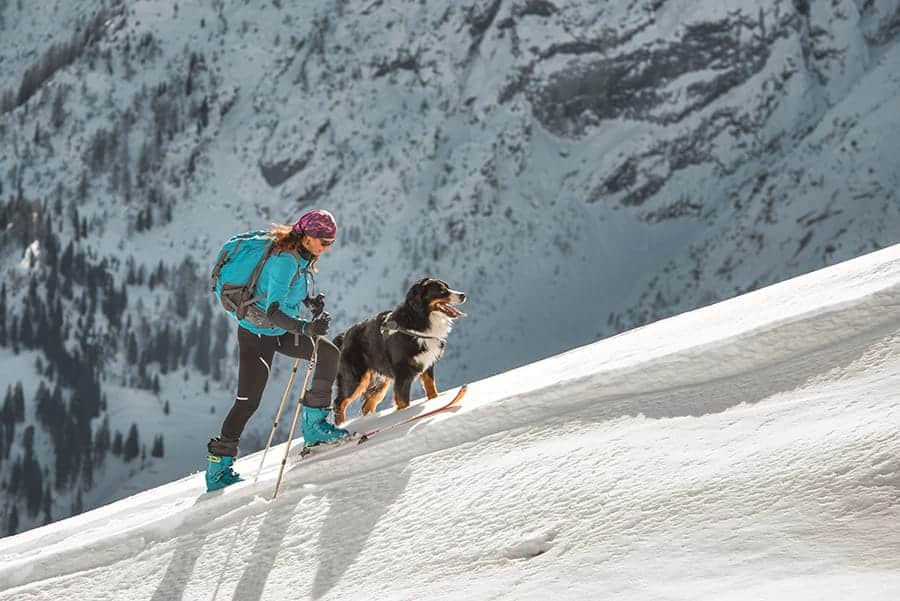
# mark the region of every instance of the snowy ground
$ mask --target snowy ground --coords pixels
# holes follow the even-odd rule
[[[0,601],[227,599],[246,601],[276,600],[565,599],[853,600],[900,599],[900,335],[900,250],[898,246],[725,302],[689,313],[472,384],[460,410],[395,430],[360,447],[332,450],[311,459],[291,461],[278,500],[269,500],[284,447],[270,453],[258,484],[249,482],[206,495],[200,473],[55,524],[0,540]],[[361,430],[380,425],[403,416],[378,415],[353,422]],[[252,477],[260,454],[240,459],[238,469]]]

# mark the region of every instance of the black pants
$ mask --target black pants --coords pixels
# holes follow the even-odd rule
[[[238,331],[239,359],[238,392],[234,403],[222,426],[221,437],[228,440],[238,440],[247,422],[258,407],[267,381],[275,351],[294,358],[310,359],[313,351],[313,341],[308,337],[287,333],[280,336],[257,335],[240,326]],[[305,396],[304,405],[311,407],[330,408],[332,385],[339,369],[340,350],[330,341],[320,337],[318,341],[317,361],[310,388]],[[301,384],[304,376],[298,374]]]

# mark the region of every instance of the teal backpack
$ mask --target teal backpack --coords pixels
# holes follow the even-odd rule
[[[216,294],[225,310],[233,314],[240,320],[247,318],[247,311],[263,297],[256,294],[256,285],[264,265],[271,254],[274,240],[267,231],[253,231],[233,236],[223,245],[213,269],[211,277],[211,290]]]

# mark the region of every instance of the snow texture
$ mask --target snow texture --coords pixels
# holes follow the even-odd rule
[[[473,383],[459,410],[395,429],[361,447],[340,447],[306,459],[291,458],[279,498],[269,501],[284,447],[274,447],[256,485],[252,481],[261,453],[239,459],[238,468],[252,480],[206,495],[200,473],[95,510],[0,541],[0,597],[1,601],[228,599],[250,600],[313,599],[567,599],[888,600],[900,597],[900,419],[900,245],[822,270]],[[408,415],[387,413],[355,419],[350,425],[363,431]]]

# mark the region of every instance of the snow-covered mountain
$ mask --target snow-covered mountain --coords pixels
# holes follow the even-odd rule
[[[468,317],[458,323],[437,375],[442,387],[490,375],[653,321],[900,241],[900,99],[900,0],[756,1],[668,0],[617,2],[525,0],[318,2],[279,0],[270,3],[121,1],[23,3],[0,0],[0,215],[7,224],[1,239],[5,288],[0,336],[3,383],[25,406],[21,420],[10,416],[0,474],[8,486],[18,457],[21,473],[45,473],[25,512],[22,486],[4,495],[2,532],[7,531],[12,504],[19,506],[19,529],[173,479],[195,468],[232,398],[234,384],[233,329],[213,307],[205,283],[214,252],[229,234],[290,220],[309,207],[324,206],[339,216],[341,240],[323,263],[319,280],[338,329],[397,302],[412,279],[436,274],[469,294]],[[287,372],[281,365],[243,446],[257,448]],[[35,416],[42,397],[68,416],[58,426]],[[122,437],[120,453],[91,469],[98,447],[114,447],[117,433]],[[138,456],[123,462],[132,423],[139,428]],[[164,457],[152,457],[157,437],[165,439]],[[215,348],[211,357],[196,353],[207,343]]]
[[[332,449],[306,459],[290,458],[278,497],[270,500],[285,449],[274,447],[254,484],[262,453],[242,458],[236,466],[249,480],[207,495],[200,473],[81,515],[0,541],[0,601],[77,599],[155,601],[183,599],[261,601],[292,599],[403,601],[421,600],[668,599],[751,601],[892,601],[900,596],[900,430],[900,245],[663,321],[471,384],[459,410],[386,432],[365,443]],[[359,418],[350,425],[364,428],[392,423],[421,407],[406,412]]]

